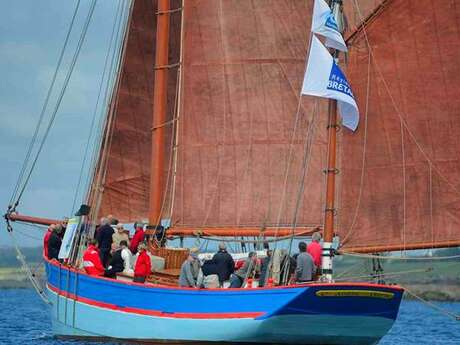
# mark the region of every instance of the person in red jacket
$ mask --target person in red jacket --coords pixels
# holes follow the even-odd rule
[[[83,265],[86,272],[90,275],[98,276],[103,274],[105,270],[103,266],[99,255],[99,251],[97,247],[97,240],[93,239],[89,241],[89,245],[83,255]]]
[[[135,226],[135,233],[131,241],[129,249],[130,249],[133,254],[133,255],[137,253],[138,247],[138,246],[144,239],[144,231],[141,225],[136,223]]]
[[[133,282],[144,283],[146,279],[151,273],[151,263],[149,255],[148,255],[146,250],[147,246],[143,243],[140,243],[138,247],[139,253],[138,258],[137,258],[134,270],[134,277]]]
[[[48,257],[48,243],[52,233],[56,226],[55,224],[51,224],[48,228],[46,233],[44,237],[44,244],[43,242],[44,254],[47,259]]]
[[[309,245],[308,244],[307,251],[312,257],[315,265],[317,269],[317,274],[319,273],[321,268],[322,254],[322,247],[320,243],[319,243],[321,239],[321,233],[319,232],[315,232],[312,236],[312,241]]]

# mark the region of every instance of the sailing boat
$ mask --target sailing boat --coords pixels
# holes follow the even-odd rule
[[[153,236],[159,224],[169,225],[168,236],[191,237],[290,237],[310,234],[318,226],[324,229],[324,241],[330,247],[334,235],[340,238],[342,252],[369,253],[393,250],[446,247],[460,244],[456,228],[459,224],[458,170],[460,164],[453,135],[445,135],[459,120],[437,95],[427,93],[421,101],[417,94],[425,90],[419,76],[423,70],[433,83],[430,92],[457,80],[459,73],[444,74],[444,69],[457,68],[456,54],[435,54],[431,39],[436,32],[438,48],[459,49],[450,23],[458,23],[450,1],[441,1],[435,11],[417,1],[348,1],[344,4],[349,24],[347,39],[349,50],[347,74],[364,115],[357,132],[337,131],[335,101],[330,102],[328,120],[327,101],[300,95],[306,56],[312,1],[202,1],[135,0],[132,5],[129,24],[124,39],[123,62],[107,118],[100,154],[86,202],[92,207],[88,220],[112,213],[125,223],[148,217]],[[60,336],[100,339],[113,338],[146,342],[171,341],[337,344],[373,344],[386,334],[396,319],[403,291],[400,287],[378,284],[333,282],[332,251],[326,247],[326,281],[264,288],[198,290],[153,284],[146,285],[86,275],[78,268],[45,259],[54,333]],[[55,221],[7,213],[7,219],[49,224]],[[333,162],[335,136],[338,132],[340,175]],[[395,17],[403,18],[412,35],[390,24]],[[336,22],[340,22],[341,1],[331,1]],[[331,181],[324,183],[323,167],[329,180],[338,177],[337,194]],[[449,20],[436,21],[438,13]],[[333,203],[338,193],[338,207]]]

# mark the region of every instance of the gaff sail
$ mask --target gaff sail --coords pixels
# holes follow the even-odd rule
[[[178,138],[177,175],[174,196],[170,187],[166,188],[166,218],[172,218],[173,226],[194,228],[215,227],[240,228],[284,225],[321,226],[323,221],[325,184],[323,171],[327,153],[325,132],[327,103],[305,96],[299,99],[306,59],[313,2],[300,0],[272,1],[235,1],[191,0],[184,3],[183,79]],[[362,117],[357,133],[339,132],[338,218],[335,228],[346,248],[408,244],[422,246],[459,241],[460,210],[459,141],[457,134],[460,92],[457,57],[459,48],[458,11],[452,1],[437,2],[402,0],[352,0],[344,2],[347,27],[345,38],[352,36],[346,61],[342,66],[353,89]],[[106,133],[112,136],[100,214],[113,214],[123,221],[147,218],[149,178],[153,79],[156,1],[136,0],[129,29],[125,60],[118,90],[113,130]],[[170,64],[178,63],[180,18],[180,12],[171,16]],[[173,119],[176,73],[171,69],[168,93],[169,119]],[[366,30],[373,52],[370,69],[369,99],[367,95],[369,51],[361,24],[367,17]],[[170,158],[170,132],[164,145]],[[170,8],[181,7],[174,0]],[[365,150],[364,173],[362,167],[364,146]],[[285,174],[288,161],[290,166],[286,180]],[[169,164],[163,168],[166,177]]]

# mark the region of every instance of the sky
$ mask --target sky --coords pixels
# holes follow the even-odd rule
[[[30,141],[33,135],[77,2],[69,0],[16,0],[8,3],[0,12],[0,167],[0,212],[5,213],[20,171]],[[71,215],[77,185],[96,104],[99,87],[103,73],[105,60],[118,7],[118,0],[99,0],[96,5],[82,49],[47,141],[18,207],[18,213],[42,217],[59,218]],[[69,42],[44,121],[47,125],[59,94],[86,17],[90,8],[91,0],[81,0]],[[16,239],[24,246],[41,245],[43,231],[34,227],[14,226]],[[6,232],[5,224],[2,220],[0,227],[0,246],[8,245],[10,240]],[[96,125],[104,109],[100,106],[96,114]],[[82,196],[77,194],[77,204],[81,203]],[[84,174],[90,170],[85,166]]]

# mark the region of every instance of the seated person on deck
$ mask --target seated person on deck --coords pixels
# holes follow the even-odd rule
[[[112,256],[108,268],[104,271],[104,276],[112,278],[116,278],[116,273],[124,272],[129,274],[130,268],[131,253],[128,248],[127,242],[123,240],[120,243],[120,247],[116,248],[112,253]]]

